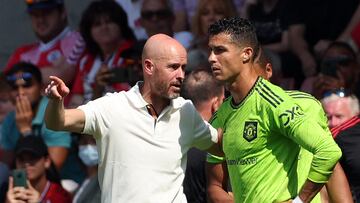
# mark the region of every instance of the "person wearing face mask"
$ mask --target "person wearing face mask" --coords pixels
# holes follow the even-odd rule
[[[84,164],[86,168],[87,176],[76,193],[73,199],[73,203],[97,203],[101,201],[101,191],[99,185],[97,173],[98,169],[98,163],[99,157],[96,144],[95,139],[90,136],[80,136],[79,145],[79,151],[78,153],[79,157]]]

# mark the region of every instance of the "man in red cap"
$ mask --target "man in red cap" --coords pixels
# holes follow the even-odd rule
[[[62,66],[72,49],[75,43],[80,36],[77,32],[72,32],[68,26],[67,16],[63,0],[26,0],[27,8],[30,18],[32,27],[35,34],[39,41],[37,42],[19,47],[12,55],[9,59],[6,66],[5,71],[9,70],[13,65],[21,61],[29,62],[41,68],[43,78],[48,78],[49,75],[56,75],[64,78],[67,83],[71,83],[75,74],[75,68],[66,68],[70,66]],[[49,81],[43,81],[46,83]]]

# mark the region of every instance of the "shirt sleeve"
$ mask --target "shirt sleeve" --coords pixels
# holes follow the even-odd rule
[[[193,130],[194,128],[193,134],[194,138],[193,142],[193,146],[194,146],[202,150],[208,149],[213,144],[218,142],[218,134],[216,129],[211,126],[208,122],[204,121],[196,110],[192,103],[187,103],[187,104],[192,112],[193,116],[194,125]]]
[[[275,122],[281,134],[286,136],[291,139],[314,155],[310,170],[308,177],[311,181],[318,183],[325,183],[329,178],[335,165],[341,156],[341,151],[335,142],[317,122],[310,117],[314,115],[305,115],[300,107],[294,103],[292,99],[288,97],[288,101],[279,106],[274,117]]]
[[[108,101],[112,98],[108,98],[111,97],[107,95],[105,96],[100,98],[89,102],[87,104],[79,106],[78,109],[82,110],[84,112],[85,116],[85,125],[82,133],[84,134],[93,135],[96,139],[101,137],[103,135],[107,134],[110,121],[108,120],[106,115],[108,110],[106,107],[112,104]]]

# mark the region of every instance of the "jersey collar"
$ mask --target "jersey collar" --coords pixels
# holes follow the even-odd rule
[[[70,32],[70,28],[69,27],[65,27],[63,31],[60,34],[50,41],[46,43],[42,42],[40,42],[40,45],[39,50],[41,51],[45,51],[49,49],[54,46],[54,44],[58,42],[58,41],[62,39]]]

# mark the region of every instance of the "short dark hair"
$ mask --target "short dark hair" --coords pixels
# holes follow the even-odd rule
[[[248,46],[252,48],[254,52],[253,56],[253,60],[256,58],[259,50],[259,44],[256,33],[256,30],[252,23],[247,19],[242,18],[238,17],[234,17],[230,18],[227,18],[221,19],[209,26],[208,33],[210,37],[216,35],[223,33],[230,35],[232,41],[240,46]]]
[[[42,75],[40,69],[35,65],[31,63],[27,62],[20,62],[15,64],[9,69],[9,70],[5,72],[5,75],[8,76],[12,75],[19,72],[26,72],[30,73],[34,76],[33,78],[40,84],[42,84]]]
[[[181,94],[180,94],[183,98],[191,100],[195,106],[197,106],[206,101],[214,97],[219,96],[224,93],[223,92],[223,85],[218,82],[212,74],[210,70],[204,69],[199,69],[192,71],[185,79],[182,85],[181,92]]]
[[[90,53],[96,55],[101,54],[100,48],[94,40],[91,35],[91,29],[95,21],[101,16],[108,16],[110,20],[116,23],[119,27],[121,31],[122,36],[127,40],[131,40],[135,41],[136,39],[134,34],[128,24],[128,20],[127,15],[123,8],[119,4],[114,1],[107,1],[101,0],[103,1],[95,1],[91,2],[87,9],[83,13],[80,22],[80,32],[86,44],[86,46]]]

